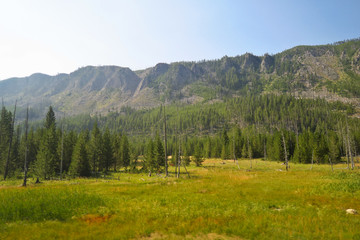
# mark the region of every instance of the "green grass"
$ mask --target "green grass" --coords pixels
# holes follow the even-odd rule
[[[289,172],[284,171],[284,166],[276,162],[253,161],[253,169],[248,170],[250,165],[248,160],[239,161],[240,171],[233,161],[226,161],[223,165],[221,160],[206,160],[202,168],[189,167],[191,179],[183,175],[177,180],[172,172],[168,179],[161,176],[149,177],[145,174],[114,173],[113,177],[121,180],[111,180],[81,179],[66,181],[48,181],[39,185],[31,184],[27,189],[19,187],[20,181],[0,182],[0,239],[177,239],[358,239],[360,220],[359,215],[346,215],[345,210],[349,208],[360,210],[359,170],[350,171],[336,165],[334,173],[327,165],[315,165],[311,171],[309,165],[292,164]]]
[[[44,188],[26,188],[18,189],[14,188],[4,189],[0,191],[0,221],[3,222],[26,221],[36,222],[50,220],[58,220],[62,221],[70,219],[73,215],[77,215],[100,206],[104,206],[104,202],[101,197],[93,194],[91,195],[85,192],[84,187],[80,188],[72,188],[68,189],[63,187],[48,187]]]

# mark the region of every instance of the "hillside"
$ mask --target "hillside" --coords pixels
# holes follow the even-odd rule
[[[57,112],[64,112],[68,115],[74,115],[80,113],[104,113],[118,110],[123,106],[128,106],[139,109],[157,106],[164,102],[169,103],[175,101],[192,104],[198,102],[220,100],[234,96],[244,95],[249,92],[257,94],[264,93],[290,93],[296,96],[309,97],[319,96],[331,100],[338,100],[359,106],[360,88],[360,39],[319,46],[298,46],[274,55],[255,56],[249,53],[234,57],[224,57],[218,60],[197,62],[179,62],[170,64],[160,63],[153,67],[145,70],[136,71],[116,66],[89,66],[81,68],[69,74],[61,74],[53,76],[37,73],[25,78],[12,78],[0,82],[0,97],[4,99],[6,105],[11,105],[17,98],[20,109],[20,117],[22,107],[29,103],[35,113],[45,111],[48,105],[52,104]]]

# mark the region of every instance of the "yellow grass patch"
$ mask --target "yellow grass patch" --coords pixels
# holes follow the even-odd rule
[[[108,215],[103,216],[91,214],[87,214],[87,215],[81,217],[80,220],[84,222],[85,222],[90,225],[93,224],[98,224],[103,223],[109,221],[109,220],[111,217],[112,216]]]
[[[164,234],[158,233],[156,232],[147,237],[143,237],[137,238],[135,239],[146,240],[160,240],[171,239],[176,240],[180,239],[191,240],[241,240],[244,238],[237,237],[233,237],[225,235],[221,235],[216,233],[200,234],[196,235],[188,235],[184,236],[172,234]]]

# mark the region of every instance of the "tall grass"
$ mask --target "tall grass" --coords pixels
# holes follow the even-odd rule
[[[31,188],[21,189],[17,188],[13,189],[2,189],[0,192],[0,221],[4,222],[23,221],[34,221],[57,220],[63,221],[77,215],[92,211],[97,207],[105,204],[101,197],[92,194],[92,195],[79,188],[75,188],[67,189],[62,187],[60,188]]]

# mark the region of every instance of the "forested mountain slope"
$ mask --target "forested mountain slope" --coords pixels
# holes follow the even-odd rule
[[[255,94],[266,93],[290,93],[296,96],[311,97],[323,97],[330,100],[338,100],[359,105],[360,89],[360,39],[319,46],[299,46],[274,55],[255,56],[249,53],[234,57],[224,57],[218,60],[195,62],[179,62],[170,64],[160,63],[153,67],[148,69],[137,71],[115,66],[90,66],[81,68],[69,74],[60,74],[56,76],[50,76],[38,73],[24,78],[12,78],[0,82],[0,95],[4,100],[6,105],[13,104],[16,98],[20,107],[20,118],[23,114],[22,107],[29,103],[32,108],[32,118],[41,118],[47,106],[53,105],[56,112],[64,112],[68,115],[74,115],[80,113],[106,113],[110,111],[118,111],[124,106],[129,106],[137,109],[150,108],[161,104],[179,101],[183,103],[211,102],[249,93]]]

